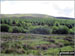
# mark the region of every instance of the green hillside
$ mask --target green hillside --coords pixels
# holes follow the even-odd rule
[[[45,18],[51,18],[52,16],[41,14],[1,14],[2,17],[34,17]]]
[[[5,14],[0,16],[2,16],[0,19],[1,24],[0,25],[2,28],[2,30],[0,31],[5,32],[10,32],[15,33],[15,29],[14,31],[15,28],[18,34],[18,32],[25,33],[30,33],[43,34],[74,34],[75,29],[74,31],[75,26],[74,28],[75,20],[71,19],[57,19],[51,16],[39,14],[12,14],[14,15],[10,14],[11,15],[7,14]],[[3,30],[5,29],[6,26],[7,28],[7,30]]]
[[[66,19],[62,18],[64,19],[60,18],[62,19],[59,18],[59,19],[52,16],[45,15],[39,14],[9,14],[11,15],[7,14],[2,14],[4,15],[0,15],[1,16],[0,19],[0,34],[1,38],[0,36],[1,41],[0,42],[1,44],[0,49],[1,51],[0,56],[58,56],[61,49],[61,51],[74,51],[74,42],[75,38],[74,40],[75,28],[75,20],[73,19]]]

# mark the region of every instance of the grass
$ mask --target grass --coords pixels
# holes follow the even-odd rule
[[[22,54],[0,54],[0,56],[30,56],[25,54],[20,55]]]
[[[31,49],[28,49],[26,50],[24,49],[25,53],[22,54],[17,54],[17,53],[9,53],[9,54],[1,53],[0,56],[29,56],[29,55],[38,55],[39,56],[39,55],[43,55],[43,56],[50,56],[51,55],[52,56],[54,54],[55,56],[58,56],[60,49],[61,49],[61,51],[73,51],[73,47],[71,45],[63,46],[64,47],[58,48],[57,46],[56,48],[48,48],[49,49],[43,50],[43,49],[34,49],[34,47],[42,45],[42,48],[45,46],[46,49],[47,45],[50,45],[50,44],[63,43],[64,44],[66,43],[67,44],[67,42],[65,42],[64,38],[71,36],[73,38],[73,36],[72,35],[40,35],[40,34],[22,34],[22,33],[20,33],[18,34],[18,33],[1,33],[0,35],[2,36],[0,37],[2,39],[2,42],[6,43],[7,41],[10,41],[7,43],[8,45],[13,45],[15,44],[20,46],[23,46],[23,44],[26,44],[29,45],[29,48],[31,47],[33,47],[33,49],[31,48]],[[46,40],[49,40],[50,38],[56,41],[54,43]],[[17,46],[16,48],[18,51],[21,51],[23,48],[20,49],[17,49]],[[11,41],[14,40],[14,42]],[[10,39],[10,40],[7,40]],[[74,40],[74,39],[71,39]],[[20,44],[17,44],[20,43]],[[67,41],[67,40],[66,41]],[[19,41],[19,42],[18,41]],[[69,42],[70,43],[70,42]],[[15,49],[15,48],[14,49]],[[5,50],[4,50],[5,51]],[[16,52],[16,51],[15,52]]]

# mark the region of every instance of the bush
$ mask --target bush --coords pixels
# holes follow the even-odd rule
[[[30,31],[31,33],[38,34],[50,34],[50,29],[45,27],[37,27],[39,28],[35,28]]]
[[[66,24],[67,27],[71,29],[73,26],[74,25],[68,24]]]
[[[22,27],[25,29],[29,29],[30,25],[31,26],[33,25],[31,23],[21,22],[17,24],[17,26]]]
[[[69,29],[69,34],[75,34],[75,27],[71,28],[73,29]]]
[[[12,32],[15,33],[20,33],[25,32],[23,28],[21,27],[14,26],[12,29]]]
[[[72,30],[73,30],[73,34],[75,34],[75,27],[73,27]]]
[[[67,26],[63,26],[55,27],[54,25],[52,33],[57,34],[68,34],[69,32],[69,28]]]
[[[53,34],[57,34],[58,27],[57,26],[53,26],[52,31]]]
[[[8,32],[10,28],[10,26],[6,24],[2,24],[0,25],[1,31],[2,32]]]
[[[8,32],[12,32],[13,30],[13,28],[11,26]]]
[[[71,29],[69,29],[69,34],[74,34],[74,31]]]
[[[60,26],[60,23],[56,21],[54,24],[54,26]]]

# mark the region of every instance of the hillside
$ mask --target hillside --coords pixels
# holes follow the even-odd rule
[[[1,14],[1,17],[15,17],[28,18],[52,18],[52,16],[41,14]]]
[[[1,45],[0,50],[1,48],[1,54],[0,56],[14,56],[11,54],[15,54],[17,56],[21,55],[22,56],[37,56],[35,55],[41,56],[39,55],[43,54],[43,56],[58,56],[58,55],[60,51],[61,48],[61,51],[75,51],[73,50],[74,48],[73,49],[74,43],[74,37],[73,39],[75,32],[75,20],[67,19],[62,18],[60,19],[56,19],[55,17],[47,15],[39,14],[5,14],[0,16],[4,18],[0,18],[0,28],[1,28],[0,32],[1,38],[0,36],[1,42],[0,40]],[[60,50],[59,48],[60,46]]]
[[[48,15],[42,14],[1,14],[0,17],[4,18],[9,17],[15,17],[26,18],[30,19],[31,18],[51,18],[64,19],[75,19],[75,18],[63,17],[56,17]]]

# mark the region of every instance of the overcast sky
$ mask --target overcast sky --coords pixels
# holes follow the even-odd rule
[[[34,13],[32,14],[36,13],[41,14],[45,14],[53,16],[57,16],[70,17],[74,17],[74,1],[1,1],[1,14],[23,14],[27,13],[25,14],[30,13]]]

